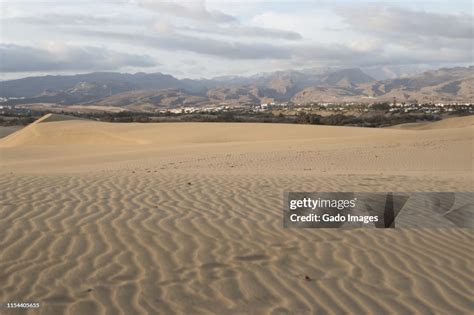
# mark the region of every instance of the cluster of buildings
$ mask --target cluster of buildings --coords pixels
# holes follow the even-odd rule
[[[383,109],[377,106],[381,103],[370,104],[358,103],[329,103],[297,104],[290,102],[282,103],[270,102],[272,103],[253,104],[225,105],[191,106],[185,106],[176,108],[156,109],[157,113],[185,114],[194,113],[215,113],[232,111],[263,112],[278,110],[289,110],[297,112],[326,111],[331,112],[343,112],[350,111],[364,113]],[[450,104],[438,103],[432,104],[404,103],[382,103],[386,108],[385,110],[391,113],[419,113],[436,114],[454,112],[463,112],[474,113],[474,105],[469,103],[465,104]]]
[[[437,114],[457,112],[462,112],[472,114],[474,114],[474,105],[469,103],[463,104],[452,104],[437,103],[433,104],[399,104],[391,105],[388,111],[394,113],[414,113]]]
[[[12,100],[22,100],[26,98],[24,97],[0,97],[0,103],[5,103]]]
[[[232,106],[225,105],[222,105],[218,106],[207,106],[201,107],[187,106],[175,108],[168,109],[168,108],[155,110],[155,112],[164,114],[166,113],[177,114],[200,113],[204,112],[209,113],[222,112],[236,109],[236,107]]]
[[[258,104],[253,107],[255,111],[261,111],[277,109],[287,109],[293,106],[293,104],[291,103],[279,103],[271,102],[269,103],[263,103],[258,105]]]
[[[298,112],[306,112],[323,111],[339,113],[352,112],[364,113],[383,110],[392,113],[419,113],[432,114],[455,113],[474,114],[474,104],[470,103],[458,104],[460,103],[428,103],[424,104],[412,103],[375,103],[371,104],[359,103],[326,103],[298,104],[291,102],[270,102],[272,103],[252,104],[211,104],[204,106],[185,106],[174,108],[160,108],[155,110],[155,113],[166,114],[217,113],[234,111],[253,113],[278,111],[291,113]],[[18,106],[4,104],[0,106],[0,114],[4,114],[7,112],[15,114],[27,114],[33,111],[33,107],[22,105]]]

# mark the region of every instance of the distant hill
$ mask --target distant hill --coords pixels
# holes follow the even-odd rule
[[[462,67],[450,68],[428,71],[412,77],[375,81],[353,85],[340,85],[335,88],[324,89],[320,86],[306,88],[294,95],[292,101],[300,103],[306,103],[320,101],[334,101],[336,100],[349,102],[354,101],[366,102],[369,101],[387,101],[391,102],[395,97],[398,102],[472,102],[474,98],[474,66]]]
[[[471,102],[474,98],[474,66],[466,67],[447,68],[436,70],[428,71],[416,76],[411,77],[379,81],[369,84],[360,86],[363,90],[362,94],[380,99],[389,100],[394,97],[401,101],[411,101],[416,100],[419,102],[454,101],[465,102]]]
[[[354,86],[359,84],[368,83],[376,80],[370,76],[366,74],[361,70],[357,68],[353,69],[344,69],[336,71],[329,73],[323,78],[322,82],[329,86],[338,86],[347,87]]]
[[[180,89],[166,89],[162,90],[145,90],[131,91],[120,93],[105,98],[93,104],[98,105],[120,107],[124,107],[130,110],[141,111],[151,111],[157,108],[173,108],[181,106],[203,106],[208,102],[208,98],[205,96],[193,95]]]
[[[24,99],[9,100],[7,104],[49,103],[68,105],[73,104],[115,106],[136,110],[152,110],[156,108],[173,108],[183,106],[203,106],[209,104],[241,105],[277,101],[292,101],[296,103],[327,102],[359,102],[392,101],[393,97],[402,102],[416,101],[421,102],[471,102],[474,95],[474,66],[432,70],[410,77],[377,81],[359,69],[316,69],[280,71],[247,77],[221,77],[207,80],[177,79],[170,75],[158,73],[147,74],[143,73],[129,74],[104,72],[66,76],[52,76],[34,77],[0,82],[0,97],[24,97]]]
[[[94,73],[73,75],[69,76],[62,75],[52,76],[30,77],[21,79],[5,81],[0,82],[0,97],[25,97],[30,98],[40,96],[44,91],[55,92],[65,92],[87,85],[93,88],[103,90],[97,95],[102,96],[103,93],[114,94],[126,91],[134,90],[153,89],[182,88],[187,84],[169,75],[158,73],[149,74],[143,73],[128,74],[124,73],[102,72],[96,72]]]

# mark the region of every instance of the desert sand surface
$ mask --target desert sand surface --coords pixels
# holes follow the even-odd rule
[[[434,122],[430,122],[408,123],[396,125],[389,128],[402,129],[422,130],[443,129],[447,129],[468,127],[473,125],[473,121],[472,116],[466,116],[462,117],[458,117],[446,119]]]
[[[473,116],[447,120],[416,128],[388,129],[299,125],[235,123],[162,123],[157,124],[107,123],[50,115],[0,140],[0,302],[39,302],[41,308],[28,310],[27,314],[385,314],[470,314],[474,307],[473,228],[379,229],[285,229],[282,225],[283,193],[287,191],[473,191]],[[0,309],[0,314],[26,314],[16,310]]]

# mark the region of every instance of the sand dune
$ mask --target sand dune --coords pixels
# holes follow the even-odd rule
[[[465,117],[459,117],[441,120],[442,121],[431,122],[425,123],[427,122],[419,123],[408,123],[395,126],[391,128],[402,129],[428,130],[439,129],[460,128],[472,126],[474,125],[474,121],[470,115]]]
[[[473,229],[348,230],[286,229],[282,227],[283,191],[473,191],[472,154],[473,135],[472,118],[441,122],[423,130],[409,130],[262,124],[112,124],[81,120],[67,120],[49,116],[51,120],[33,124],[0,140],[1,188],[0,227],[0,301],[25,301],[42,303],[39,310],[30,310],[31,314],[363,314],[469,314],[473,308]]]
[[[107,123],[87,120],[68,120],[53,114],[49,114],[15,134],[3,139],[0,145],[4,147],[30,145],[99,144],[177,144],[181,145],[209,143],[249,142],[302,140],[309,139],[319,139],[328,140],[340,138],[365,137],[370,134],[379,136],[393,134],[391,130],[380,130],[376,132],[370,129],[343,127],[321,126],[317,127],[306,125],[243,123],[161,123],[157,124],[131,123]]]

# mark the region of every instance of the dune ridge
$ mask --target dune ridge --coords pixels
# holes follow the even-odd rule
[[[371,129],[340,127],[245,124],[111,124],[81,120],[38,122],[0,141],[0,186],[2,197],[0,209],[0,301],[28,301],[41,303],[41,308],[27,312],[33,314],[370,314],[469,314],[473,308],[473,228],[372,230],[368,229],[344,230],[286,229],[282,227],[283,192],[288,191],[472,191],[472,126],[424,130]]]
[[[402,129],[426,130],[441,129],[460,128],[472,126],[474,125],[474,121],[471,116],[467,116],[463,117],[456,117],[442,120],[434,122],[420,123],[409,123],[393,126],[393,128]]]

